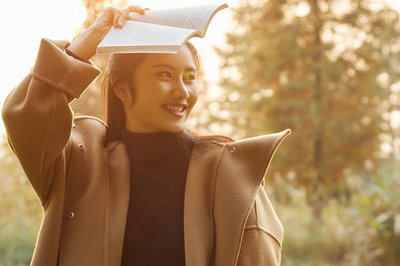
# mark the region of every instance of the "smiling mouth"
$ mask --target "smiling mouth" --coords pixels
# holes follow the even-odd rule
[[[178,117],[182,117],[187,109],[187,104],[182,104],[179,103],[175,104],[166,104],[162,107],[170,113]]]

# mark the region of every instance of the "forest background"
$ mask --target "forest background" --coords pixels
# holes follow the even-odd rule
[[[203,92],[195,112],[189,121],[190,127],[201,133],[222,133],[236,139],[275,132],[291,127],[293,132],[280,147],[266,176],[266,187],[285,229],[282,259],[282,265],[400,265],[400,170],[399,161],[400,131],[400,14],[383,1],[361,0],[241,0],[236,8],[232,9],[234,29],[226,34],[224,46],[215,46],[221,69],[217,94],[206,89],[211,87],[204,73],[200,80]],[[0,265],[29,265],[42,214],[41,207],[16,159],[12,154],[3,135],[0,150]],[[101,77],[92,83],[83,96],[72,104],[75,113],[101,117],[100,89]],[[83,0],[87,13],[81,32],[93,23],[96,17],[107,4],[125,8],[127,1]],[[106,69],[107,56],[96,55],[93,60],[100,69]]]

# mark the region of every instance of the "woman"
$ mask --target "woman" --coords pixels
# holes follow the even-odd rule
[[[4,103],[3,114],[10,145],[24,169],[43,206],[44,215],[31,265],[256,265],[279,265],[283,229],[261,184],[266,169],[277,146],[290,131],[234,142],[221,138],[199,138],[185,131],[185,122],[197,100],[198,90],[196,80],[199,69],[197,55],[193,46],[187,43],[175,54],[113,55],[109,63],[110,72],[105,82],[107,89],[107,125],[93,117],[73,117],[68,103],[80,95],[100,72],[88,61],[95,53],[96,48],[111,26],[123,27],[129,12],[145,13],[144,9],[138,6],[131,6],[125,9],[106,8],[94,24],[71,43],[42,40],[37,59],[32,71],[10,94]]]

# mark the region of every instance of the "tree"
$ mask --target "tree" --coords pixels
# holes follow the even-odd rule
[[[383,89],[385,96],[385,100],[382,105],[381,110],[384,120],[382,127],[385,133],[382,137],[384,144],[386,144],[389,159],[394,163],[398,160],[400,155],[398,151],[399,145],[399,124],[394,122],[399,118],[393,119],[394,116],[399,117],[400,113],[400,59],[399,55],[400,49],[400,18],[398,12],[393,11],[391,12],[386,12],[381,21],[375,22],[380,24],[382,29],[380,29],[375,33],[379,35],[379,41],[374,42],[373,45],[375,56],[380,58],[381,62],[380,74],[377,79]],[[392,169],[397,169],[393,165]]]
[[[375,164],[380,146],[379,137],[382,132],[381,125],[383,121],[380,111],[386,93],[376,78],[382,73],[382,53],[377,51],[377,43],[383,43],[382,32],[386,32],[388,23],[399,23],[393,16],[393,11],[382,5],[366,0],[278,0],[252,1],[241,1],[241,6],[234,11],[234,19],[238,25],[233,33],[227,34],[227,42],[230,48],[219,52],[224,61],[223,67],[224,79],[222,86],[225,91],[225,108],[229,108],[231,115],[229,119],[239,128],[246,128],[248,135],[281,130],[285,128],[293,128],[293,133],[278,152],[271,169],[275,177],[291,179],[291,184],[295,183],[306,188],[311,201],[314,205],[314,214],[319,217],[323,200],[330,196],[335,196],[344,188],[343,180],[347,171],[360,169],[367,161]]]

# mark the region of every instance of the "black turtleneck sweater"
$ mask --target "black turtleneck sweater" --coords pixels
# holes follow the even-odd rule
[[[122,261],[122,265],[138,265],[142,266],[151,265],[185,265],[183,219],[184,195],[188,166],[193,145],[189,143],[182,133],[171,133],[165,132],[148,134],[125,132],[122,137],[128,151],[131,166],[130,199],[126,226]]]

